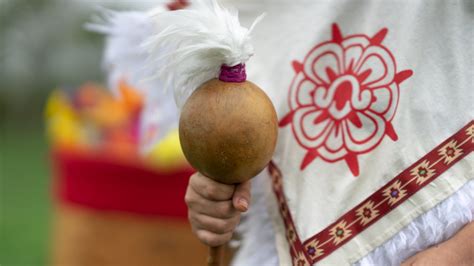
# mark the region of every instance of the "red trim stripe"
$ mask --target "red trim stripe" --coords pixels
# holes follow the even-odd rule
[[[434,180],[456,163],[472,152],[474,148],[474,121],[472,121],[402,172],[366,199],[321,231],[305,241],[301,241],[296,233],[294,223],[288,208],[282,187],[282,173],[273,162],[268,166],[273,182],[273,187],[280,206],[280,212],[287,230],[287,237],[291,247],[290,251],[294,265],[307,265],[315,263],[326,257],[401,204],[412,196],[418,191]],[[291,239],[288,235],[296,237]]]

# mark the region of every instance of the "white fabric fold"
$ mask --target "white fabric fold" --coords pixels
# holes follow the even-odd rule
[[[465,225],[474,221],[474,180],[471,180],[462,187],[455,193],[427,212],[421,215],[382,245],[378,247],[353,265],[359,266],[370,265],[399,265],[405,260],[419,252],[449,239],[454,235]],[[275,244],[275,238],[271,220],[265,202],[266,186],[270,185],[266,173],[254,178],[252,190],[252,204],[238,231],[242,236],[238,252],[234,258],[232,265],[240,266],[253,265],[279,265]]]
[[[359,266],[366,265],[399,265],[405,260],[419,252],[448,239],[461,229],[466,224],[473,221],[474,211],[474,180],[471,180],[454,194],[427,212],[420,216],[389,240],[353,265]]]

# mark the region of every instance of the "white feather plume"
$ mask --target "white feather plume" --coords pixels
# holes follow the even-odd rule
[[[166,89],[172,88],[178,107],[182,107],[186,100],[196,88],[205,82],[218,76],[221,64],[232,66],[245,63],[253,54],[254,50],[250,42],[250,34],[255,24],[262,19],[263,15],[259,16],[249,29],[240,25],[237,12],[222,7],[214,0],[201,0],[193,2],[190,9],[152,14],[155,22],[155,34],[148,39],[142,46],[149,54],[149,66],[159,66],[152,78],[156,78],[162,81]]]

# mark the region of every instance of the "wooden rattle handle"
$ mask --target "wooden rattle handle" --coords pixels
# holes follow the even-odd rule
[[[210,247],[209,250],[209,254],[208,258],[207,263],[208,266],[223,266],[222,263],[223,263],[222,259],[224,247],[224,245],[219,245],[221,246],[214,247]]]

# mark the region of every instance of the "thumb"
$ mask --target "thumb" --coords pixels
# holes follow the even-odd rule
[[[245,212],[248,210],[250,202],[251,195],[250,191],[251,183],[251,181],[249,180],[245,182],[237,185],[236,186],[233,196],[233,205],[237,210],[241,212]]]

